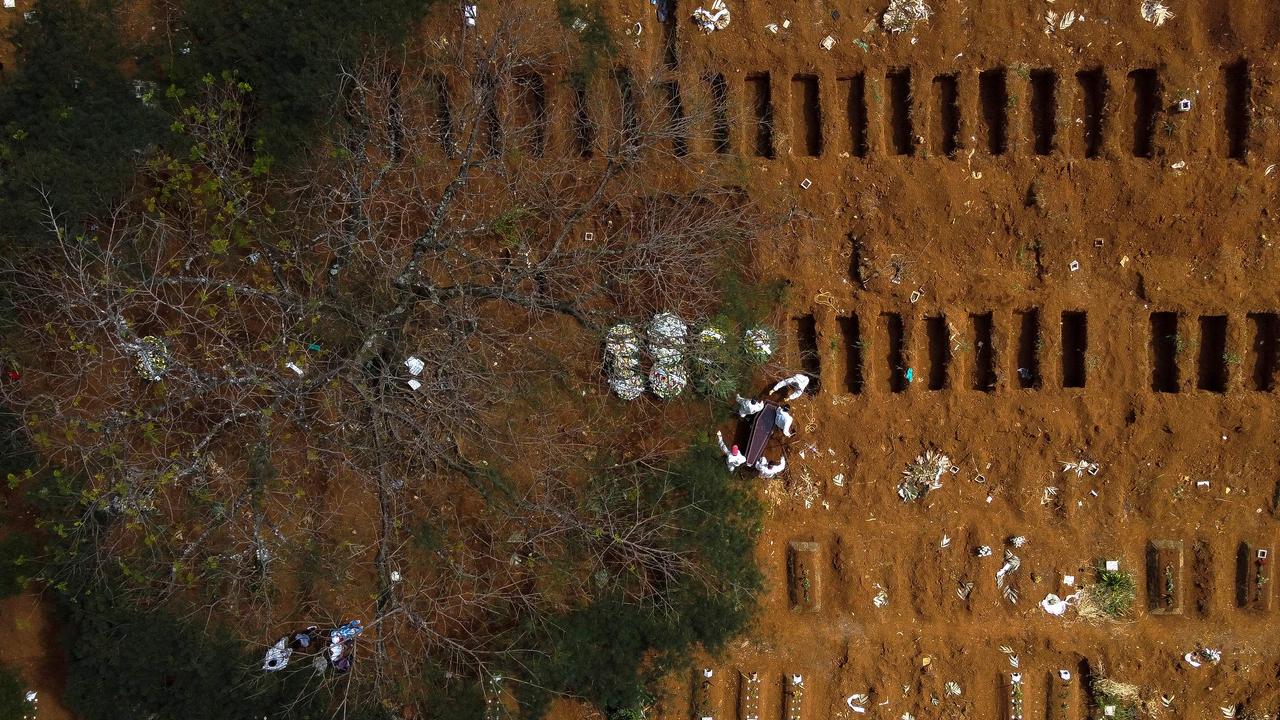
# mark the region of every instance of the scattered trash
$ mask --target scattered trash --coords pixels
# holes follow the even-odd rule
[[[730,12],[723,0],[714,0],[710,10],[699,7],[692,12],[692,19],[705,33],[709,33],[727,28],[730,23]]]
[[[1208,648],[1202,648],[1195,651],[1189,652],[1184,655],[1184,659],[1192,668],[1200,668],[1204,663],[1217,664],[1221,661],[1221,652],[1217,650]]]
[[[836,45],[836,40],[832,36],[828,35],[821,41],[820,46],[825,50],[829,51]]]
[[[940,547],[945,549],[949,547],[951,543],[951,538],[944,533],[940,543]]]
[[[1119,567],[1119,560],[1106,560],[1104,564],[1105,570],[1109,572],[1118,572],[1120,568]]]
[[[810,188],[813,184],[811,180],[806,177],[800,183],[801,188],[806,190]]]
[[[1008,539],[1006,542],[1016,548],[1020,548],[1024,546],[1026,542],[1025,536],[1015,536]]]
[[[881,608],[887,605],[889,601],[887,591],[878,584],[874,585],[879,589],[872,601],[875,607]]]
[[[1235,706],[1221,706],[1220,710],[1222,714],[1225,718],[1235,718],[1236,714],[1236,710]]]
[[[1056,12],[1051,10],[1046,12],[1045,18],[1046,22],[1045,34],[1051,34],[1057,30],[1066,30],[1078,20],[1084,20],[1084,13],[1078,15],[1074,10],[1068,11],[1060,15]]]
[[[301,377],[304,373],[303,369],[293,362],[289,362],[285,364],[286,368],[291,370],[297,375]]]
[[[468,27],[475,27],[476,25],[478,14],[478,9],[476,4],[465,4],[463,10],[464,24]]]
[[[1062,461],[1062,472],[1074,472],[1078,477],[1082,477],[1087,472],[1089,472],[1090,468],[1094,464],[1087,460],[1071,461]]]
[[[1176,110],[1183,113],[1188,112],[1193,108],[1193,101],[1189,98],[1180,98],[1175,105]]]
[[[836,474],[832,480],[832,484],[838,487],[844,487],[844,479],[845,479],[843,474]]]
[[[1153,23],[1156,27],[1160,27],[1167,21],[1176,17],[1167,6],[1157,0],[1142,0],[1140,11],[1142,18],[1148,22]]]
[[[976,585],[972,582],[961,581],[957,588],[956,595],[962,600],[967,600],[975,586]]]
[[[1049,593],[1039,605],[1049,614],[1055,616],[1063,616],[1069,606],[1074,605],[1078,595],[1070,595],[1065,598],[1061,598],[1057,595],[1053,593]]]
[[[887,31],[897,34],[910,30],[919,22],[927,22],[931,14],[931,10],[923,0],[890,0],[889,6],[881,17],[881,23]]]
[[[1206,490],[1210,488],[1210,481],[1206,480],[1200,480],[1196,482],[1197,488],[1204,489]]]
[[[142,337],[136,349],[137,356],[136,369],[140,377],[146,380],[154,382],[160,381],[169,368],[170,358],[168,347],[162,339],[150,335]]]
[[[944,684],[944,692],[947,696],[954,697],[959,697],[962,693],[960,685],[954,681],[949,681]]]
[[[410,356],[404,361],[404,365],[408,368],[410,374],[416,377],[422,374],[426,364],[420,359],[414,356]]]
[[[867,711],[865,706],[870,703],[868,694],[856,693],[846,698],[845,702],[848,707],[855,712],[864,715]]]
[[[775,23],[771,23],[766,25],[766,30],[776,35],[779,31],[779,26]]]
[[[1160,699],[1162,706],[1166,708],[1172,708],[1175,696],[1167,694],[1161,694]]]
[[[1002,595],[1011,603],[1016,604],[1019,596],[1016,590],[1011,585],[1003,588]]]
[[[1079,270],[1081,266],[1077,260],[1072,260],[1069,264],[1069,269],[1071,272],[1075,272]]]
[[[415,391],[419,390],[422,386],[421,382],[415,378],[412,378],[407,381],[407,385],[413,390]]]
[[[951,464],[950,459],[945,455],[931,448],[907,465],[903,472],[904,479],[899,485],[897,491],[900,498],[905,502],[920,500],[931,491],[942,488],[941,478]]]
[[[570,24],[572,30],[581,34],[589,27],[586,21],[579,17],[575,17]]]
[[[1062,584],[1069,587],[1073,587],[1075,583],[1075,575],[1064,575],[1062,578]]]
[[[905,372],[905,380],[909,383],[914,382],[914,373],[913,368],[907,368]]]
[[[1020,559],[1009,550],[1007,548],[1004,553],[1005,562],[996,574],[996,584],[998,588],[1003,588],[1006,575],[1017,570],[1020,566]]]
[[[992,547],[984,545],[978,547],[975,553],[977,557],[988,557],[993,554]]]
[[[400,572],[393,570],[390,574],[390,579],[392,583],[397,583],[402,581],[402,576]]]
[[[1182,170],[1186,168],[1187,164],[1185,160],[1181,160],[1176,162],[1175,162],[1170,165],[1171,169],[1178,170]]]

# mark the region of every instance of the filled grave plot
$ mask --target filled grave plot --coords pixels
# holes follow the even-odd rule
[[[1022,672],[1002,672],[1000,678],[1000,691],[1002,716],[1004,720],[1023,720],[1025,703],[1025,692],[1023,676]]]
[[[760,720],[760,698],[761,682],[759,673],[754,671],[739,671],[738,690],[737,715],[738,720]]]
[[[1237,551],[1236,605],[1241,608],[1261,612],[1267,612],[1271,610],[1273,591],[1272,586],[1271,543],[1241,542]]]
[[[803,676],[799,674],[787,674],[783,680],[783,720],[803,720],[804,716],[806,693]]]
[[[1074,676],[1069,669],[1058,669],[1047,672],[1047,688],[1045,712],[1045,720],[1076,720],[1078,716],[1079,696],[1080,696]]]
[[[1154,540],[1149,543],[1147,550],[1147,612],[1156,615],[1174,615],[1183,613],[1183,541],[1163,540]]]
[[[716,701],[716,675],[714,669],[708,667],[697,669],[694,673],[692,691],[693,720],[716,720],[720,717]]]
[[[813,611],[819,609],[820,585],[820,547],[816,542],[794,541],[788,545],[787,562],[787,572],[788,592],[792,609],[798,611]]]

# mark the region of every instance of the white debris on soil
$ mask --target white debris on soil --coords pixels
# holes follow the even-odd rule
[[[897,491],[901,499],[905,502],[919,500],[931,491],[942,488],[941,478],[951,465],[950,458],[934,449],[930,449],[918,457],[903,470],[904,479],[899,485]]]
[[[887,591],[877,583],[875,587],[879,589],[877,593],[873,598],[872,602],[875,607],[880,608],[886,606],[889,601]]]
[[[1165,5],[1157,0],[1143,0],[1140,9],[1142,18],[1158,27],[1162,26],[1166,21],[1175,18],[1174,13]]]
[[[891,0],[888,7],[882,16],[881,21],[885,30],[894,33],[901,33],[912,29],[917,22],[927,22],[933,12],[923,0]]]
[[[1060,14],[1052,10],[1048,10],[1045,15],[1046,26],[1044,30],[1045,34],[1051,34],[1056,31],[1061,30],[1066,30],[1078,21],[1084,21],[1084,13],[1077,14],[1073,9]]]
[[[723,0],[714,0],[710,10],[700,7],[694,10],[692,14],[692,19],[705,33],[709,33],[727,28],[731,19],[729,9]]]

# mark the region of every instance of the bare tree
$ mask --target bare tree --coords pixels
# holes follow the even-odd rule
[[[370,617],[372,657],[357,673],[386,696],[427,661],[485,683],[521,653],[519,628],[593,596],[625,573],[628,599],[663,611],[666,588],[703,573],[696,558],[673,548],[686,498],[647,487],[636,470],[655,458],[644,452],[608,469],[609,483],[588,480],[609,452],[597,448],[620,423],[615,409],[574,392],[591,370],[602,327],[618,318],[671,309],[693,319],[715,311],[715,281],[725,259],[750,230],[750,208],[690,139],[711,123],[663,82],[641,83],[639,73],[616,73],[576,88],[556,82],[575,50],[561,29],[523,19],[519,33],[507,18],[492,30],[407,57],[377,56],[346,72],[332,138],[300,172],[270,173],[246,139],[248,88],[231,80],[210,83],[207,96],[179,116],[193,154],[152,160],[138,196],[84,235],[71,230],[48,208],[54,251],[7,264],[3,271],[19,297],[21,329],[13,341],[31,349],[28,376],[2,399],[20,410],[39,449],[86,479],[76,531],[94,537],[101,562],[124,566],[145,599],[183,598],[264,638],[272,625],[307,618]],[[559,98],[580,97],[584,87],[612,119],[576,132]]]

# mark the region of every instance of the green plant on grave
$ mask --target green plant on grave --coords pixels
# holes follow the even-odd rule
[[[1090,600],[1102,614],[1113,619],[1119,619],[1128,616],[1136,596],[1136,586],[1132,575],[1125,571],[1100,570],[1095,584],[1089,588],[1087,592]]]

